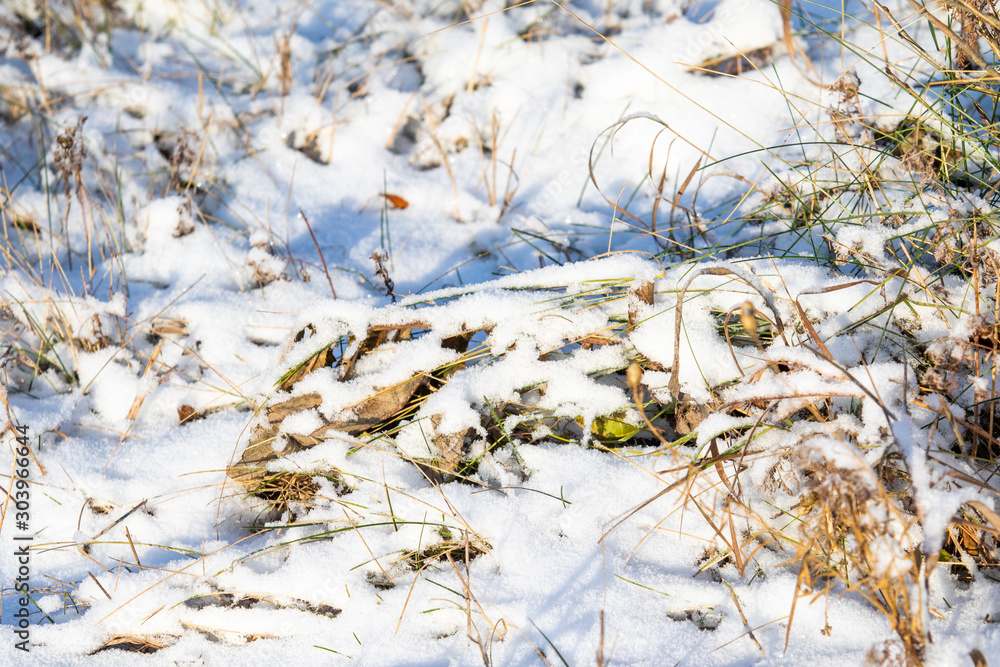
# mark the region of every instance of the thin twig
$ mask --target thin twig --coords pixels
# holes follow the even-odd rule
[[[307,218],[300,207],[299,212],[308,229],[310,235],[313,241],[322,264],[323,270],[331,290],[332,295],[334,299],[338,298],[329,273],[326,262],[315,235]]]

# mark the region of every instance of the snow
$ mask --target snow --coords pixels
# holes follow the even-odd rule
[[[1000,653],[993,578],[966,553],[969,586],[941,563],[919,590],[909,578],[916,548],[935,558],[947,544],[950,522],[974,501],[995,512],[994,483],[969,484],[979,470],[953,434],[997,383],[976,332],[996,299],[995,284],[975,293],[962,273],[904,265],[904,234],[962,249],[962,217],[990,211],[987,198],[945,198],[887,149],[852,147],[830,121],[830,108],[856,115],[829,85],[854,67],[862,84],[857,112],[888,132],[912,112],[912,98],[884,76],[885,61],[913,82],[929,70],[858,3],[849,3],[843,29],[857,49],[843,49],[798,18],[795,42],[812,61],[787,52],[779,3],[763,0],[541,3],[321,0],[305,4],[122,1],[112,22],[86,27],[78,48],[12,32],[40,20],[35,2],[0,6],[0,111],[5,249],[0,275],[5,409],[30,442],[30,530],[17,529],[13,501],[4,506],[0,568],[4,572],[0,665],[132,665],[147,658],[117,650],[95,652],[117,634],[161,640],[155,664],[264,664],[459,665],[486,664],[591,663],[601,650],[606,664],[860,664],[872,647],[896,637],[887,618],[842,583],[820,604],[801,596],[786,640],[799,572],[791,562],[812,465],[833,471],[826,482],[876,493],[885,459],[905,462],[910,527],[887,515],[871,546],[874,575],[907,582],[929,631],[926,664],[957,664],[972,649]],[[666,450],[651,436],[612,448],[609,423],[646,428],[622,369],[637,359],[647,366],[640,389],[668,406],[678,399],[711,408],[688,442]],[[270,427],[268,473],[313,473],[314,498],[290,500],[273,512],[225,471]],[[384,433],[333,430],[312,447],[291,446],[336,422],[361,422],[369,401],[416,378],[413,408]],[[31,535],[31,653],[14,653],[17,605],[15,536]],[[858,183],[830,195],[821,216],[836,222],[805,228],[795,210],[848,173],[866,170],[891,184],[871,199]],[[64,133],[83,117],[83,197],[53,162]],[[771,48],[771,62],[730,77],[691,71],[706,59]],[[479,465],[457,482],[431,469],[455,436]],[[737,327],[745,301],[778,326],[760,328],[761,344],[723,336],[722,319]],[[952,402],[920,386],[920,348],[958,388]],[[795,10],[838,33],[841,2]],[[674,413],[657,416],[654,403],[643,408],[671,442],[684,435]],[[282,379],[329,348],[337,360],[287,385]],[[933,44],[903,1],[888,6],[922,44]],[[270,423],[273,406],[313,396],[318,403]],[[723,553],[730,526],[745,543],[743,568]],[[15,469],[16,432],[7,430],[0,470]],[[858,214],[874,201],[894,209],[898,222]],[[439,560],[424,552],[449,540],[454,550]],[[375,270],[373,255],[382,258],[395,296]],[[713,461],[713,444],[742,458]],[[730,498],[737,473],[748,503]],[[658,196],[658,233],[645,227]],[[783,547],[762,542],[776,532],[790,537]],[[874,130],[850,120],[852,138]],[[955,379],[973,357],[984,366]],[[447,342],[468,334],[467,351]]]

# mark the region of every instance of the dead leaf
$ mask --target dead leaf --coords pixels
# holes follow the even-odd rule
[[[319,351],[300,366],[292,373],[281,382],[278,388],[286,391],[290,390],[300,380],[310,373],[320,368],[331,367],[335,364],[335,358],[331,346]]]
[[[426,380],[426,376],[419,374],[399,384],[381,390],[352,409],[356,416],[341,429],[351,433],[360,433],[390,419],[399,413],[405,408],[416,391]]]
[[[449,472],[453,472],[457,470],[463,458],[463,451],[465,438],[471,428],[455,433],[440,433],[439,428],[444,415],[438,414],[432,416],[430,421],[434,432],[434,443],[441,456],[441,468]]]
[[[92,655],[106,650],[115,649],[133,653],[150,654],[173,644],[178,640],[179,636],[170,634],[142,635],[120,635],[112,635],[105,643],[91,654]]]
[[[640,302],[649,305],[653,305],[654,301],[654,283],[646,281],[637,287],[629,292],[628,313],[628,323],[630,327],[637,323]]]
[[[184,423],[191,421],[197,418],[197,414],[194,408],[188,404],[184,404],[177,409],[179,422]]]
[[[267,412],[267,419],[272,424],[280,423],[289,415],[317,407],[322,403],[322,399],[318,393],[310,393],[291,398],[282,402],[268,407]]]
[[[279,433],[278,426],[287,416],[318,407],[322,402],[321,395],[314,393],[297,396],[268,407],[266,414],[270,427],[257,427],[253,434],[238,463],[229,468],[228,476],[246,488],[251,493],[269,473],[264,469],[269,462],[313,446],[333,437],[338,432],[357,435],[391,419],[405,409],[416,391],[426,380],[425,376],[419,374],[403,382],[378,392],[353,408],[353,416],[345,419],[329,421],[310,434],[285,434],[285,442],[279,452],[272,446]]]
[[[357,361],[363,356],[387,341],[390,330],[378,329],[372,329],[366,336],[359,345],[355,353],[349,358],[342,361],[341,381],[346,381],[354,377],[354,367]]]
[[[675,430],[679,436],[686,435],[696,430],[698,426],[708,415],[708,410],[702,405],[692,402],[679,402],[676,408],[675,417],[676,421]]]
[[[713,76],[738,76],[746,72],[755,71],[770,64],[773,57],[773,49],[771,45],[735,55],[717,57],[703,62],[692,69],[692,71]]]
[[[409,202],[404,198],[398,195],[385,193],[383,196],[395,209],[405,209],[409,206]]]

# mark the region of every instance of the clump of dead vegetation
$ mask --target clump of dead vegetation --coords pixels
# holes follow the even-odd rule
[[[467,478],[475,473],[483,456],[498,449],[516,447],[516,443],[544,425],[546,433],[577,440],[585,428],[598,442],[627,441],[639,429],[626,421],[627,395],[620,389],[622,410],[611,415],[591,415],[585,420],[571,407],[549,409],[537,407],[545,392],[545,382],[525,377],[514,382],[515,400],[490,399],[486,394],[501,390],[487,387],[489,366],[501,364],[510,356],[528,354],[542,369],[558,360],[604,348],[611,351],[607,358],[620,360],[609,368],[598,363],[588,382],[617,376],[621,388],[627,330],[637,320],[627,312],[637,302],[652,301],[651,283],[645,282],[639,292],[630,291],[630,279],[594,280],[582,293],[560,285],[512,288],[526,306],[547,299],[552,303],[539,314],[523,314],[516,326],[525,333],[536,321],[567,322],[564,332],[557,327],[546,337],[555,344],[514,338],[505,330],[502,345],[491,336],[503,323],[486,312],[472,320],[453,320],[438,327],[433,322],[463,310],[462,291],[436,298],[434,304],[416,302],[393,308],[392,323],[373,323],[360,333],[347,327],[347,319],[335,326],[329,339],[322,335],[331,325],[307,324],[288,345],[284,357],[303,359],[286,370],[265,402],[238,461],[230,468],[229,475],[250,494],[282,510],[284,495],[272,500],[275,466],[280,460],[331,439],[345,439],[345,446],[357,446],[357,437],[370,442],[418,438],[425,443],[421,454],[405,446],[403,453],[434,483]],[[449,426],[447,403],[440,397],[456,374],[480,383],[483,393],[468,406],[479,413],[475,423]],[[291,425],[303,415],[311,415],[308,431]],[[391,366],[404,360],[413,370],[398,375]],[[582,313],[600,328],[579,329]],[[324,400],[324,395],[343,390],[346,396],[338,401]],[[495,294],[488,285],[475,288],[474,292]],[[511,433],[508,428],[512,414],[519,418]],[[302,473],[280,479],[298,479]]]
[[[798,597],[857,593],[886,616],[898,639],[872,648],[869,658],[878,664],[921,664],[932,639],[929,624],[943,613],[931,603],[931,573],[942,567],[964,585],[983,585],[981,573],[998,567],[995,469],[1000,452],[995,411],[999,264],[994,247],[997,161],[988,139],[996,101],[994,34],[1000,22],[992,5],[955,6],[947,18],[927,12],[904,31],[898,17],[882,14],[923,65],[907,77],[890,65],[882,74],[847,72],[830,87],[819,131],[828,139],[804,161],[790,161],[768,182],[757,182],[729,217],[736,223],[713,235],[695,204],[702,164],[696,164],[671,197],[660,188],[649,220],[615,209],[661,239],[668,259],[690,259],[700,253],[808,258],[819,270],[841,276],[831,288],[801,292],[757,261],[752,272],[732,264],[714,266],[715,287],[685,295],[691,280],[676,273],[622,292],[602,286],[601,301],[618,304],[599,325],[535,356],[532,363],[585,355],[596,346],[621,346],[619,362],[593,374],[631,400],[632,406],[586,417],[540,407],[546,383],[525,383],[512,401],[474,401],[481,423],[449,433],[446,415],[422,407],[469,368],[495,366],[514,349],[498,350],[492,338],[496,323],[468,322],[464,331],[438,330],[437,344],[454,352],[453,360],[381,388],[303,434],[282,432],[283,418],[322,406],[321,394],[296,393],[293,386],[313,372],[332,372],[337,382],[351,382],[366,356],[408,346],[435,332],[431,306],[408,321],[333,336],[285,374],[232,475],[253,496],[248,481],[277,470],[280,459],[343,432],[363,442],[397,443],[405,428],[422,423],[427,455],[403,453],[438,483],[474,476],[476,459],[500,446],[523,447],[540,438],[611,446],[653,444],[672,459],[661,494],[697,511],[715,535],[711,563],[746,575],[759,549],[776,550],[798,574]],[[698,359],[685,354],[684,328],[702,318],[713,323],[716,349],[733,360],[729,378],[699,376]],[[874,114],[861,94],[866,76],[887,76],[914,100],[910,112],[889,117]],[[734,76],[763,65],[771,49],[703,69]],[[941,50],[950,66],[941,69],[926,47],[920,28],[952,37]],[[642,338],[643,327],[656,328],[675,341],[668,355]],[[559,303],[559,316],[572,318],[582,306],[550,292],[538,302]],[[660,199],[671,205],[667,225],[656,219]],[[948,99],[930,93],[943,87],[953,91]],[[658,315],[673,310],[669,326]],[[788,600],[793,624],[797,600]]]
[[[713,386],[707,412],[744,420],[740,427],[699,435],[700,453],[675,469],[684,481],[670,486],[711,522],[726,559],[742,573],[752,554],[763,546],[784,550],[799,572],[800,595],[859,593],[887,617],[898,639],[873,648],[868,658],[877,664],[922,664],[933,637],[929,625],[944,614],[931,603],[930,574],[943,566],[961,585],[983,585],[997,565],[996,467],[1000,451],[995,420],[999,264],[995,248],[998,162],[991,138],[1000,91],[996,84],[998,14],[993,2],[943,3],[947,12],[912,4],[920,12],[904,20],[881,5],[872,8],[871,24],[895,27],[882,35],[909,70],[896,64],[848,71],[831,85],[816,127],[826,141],[808,148],[793,143],[769,154],[781,167],[751,186],[744,200],[715,214],[735,222],[708,231],[695,204],[699,186],[712,175],[699,162],[673,196],[656,194],[672,206],[668,225],[657,225],[657,206],[647,220],[619,210],[659,237],[670,255],[683,259],[696,255],[691,246],[716,254],[802,258],[840,277],[841,284],[820,291],[799,293],[776,272],[788,299],[792,346],[808,353],[790,355],[775,343],[760,345],[762,360],[736,383]],[[887,115],[863,95],[866,78],[887,78],[910,106],[907,112]],[[758,322],[747,320],[739,332],[725,315],[726,337],[754,338]],[[827,297],[864,287],[841,310]],[[846,51],[854,48],[850,32],[839,36]],[[773,516],[761,510],[761,499],[781,512]],[[743,176],[720,169],[717,175],[739,179]]]
[[[919,664],[931,641],[930,574],[941,567],[964,586],[984,585],[984,574],[998,568],[997,468],[1000,451],[996,374],[1000,318],[995,131],[1000,23],[994,3],[978,0],[904,22],[879,7],[889,41],[910,44],[920,68],[845,73],[831,85],[815,128],[826,140],[804,160],[781,157],[771,180],[721,175],[752,186],[727,215],[697,206],[710,155],[690,166],[668,194],[666,172],[649,174],[654,203],[646,218],[615,207],[615,212],[657,238],[665,252],[638,277],[614,265],[609,278],[560,282],[550,276],[411,298],[367,320],[347,311],[302,325],[287,346],[282,369],[227,474],[250,509],[252,528],[296,523],[353,492],[351,470],[298,465],[296,456],[331,441],[348,450],[376,446],[413,464],[430,484],[491,483],[479,470],[486,459],[522,480],[531,475],[518,450],[541,441],[632,449],[670,461],[659,496],[696,511],[712,532],[704,565],[747,575],[761,549],[775,550],[799,576],[794,606],[805,596],[858,594],[885,615],[899,638],[870,652],[875,663]],[[112,271],[107,301],[89,294],[99,263],[142,248],[119,177],[89,162],[84,116],[53,130],[47,90],[1,88],[4,122],[25,122],[50,153],[55,225],[17,204],[16,185],[3,183],[4,269],[26,275],[23,291],[0,301],[5,378],[10,388],[31,393],[41,381],[60,392],[80,388],[78,356],[116,348],[117,361],[150,386],[204,369],[185,320],[162,314],[147,322],[130,322],[122,300],[126,277]],[[506,212],[516,190],[513,152],[502,161],[500,118],[480,128],[459,117],[454,92],[429,99],[414,95],[385,145],[418,169],[437,169],[457,189],[449,158],[478,145],[489,203]],[[221,128],[206,118],[201,127],[152,134],[155,162],[148,189],[179,200],[172,239],[216,223],[209,212],[226,193],[206,167],[212,132],[232,133],[251,146],[242,117]],[[124,20],[113,3],[83,3],[26,11],[4,29],[27,60],[33,35],[49,49],[77,52]],[[397,564],[408,572],[449,566],[461,580],[473,638],[469,561],[490,554],[491,544],[471,530],[441,527],[432,540],[400,555]],[[286,143],[320,164],[334,160],[336,130],[364,105],[367,73],[342,84],[342,104],[289,131]],[[784,40],[743,53],[727,53],[691,65],[706,76],[740,76],[766,69],[786,52],[803,57],[790,32],[790,3],[784,3]],[[287,262],[267,229],[248,226],[247,284],[259,288],[287,278]],[[336,617],[338,608],[271,596],[215,592],[187,606],[282,606]],[[768,261],[740,262],[757,255],[810,261],[838,283],[823,290],[801,291]],[[885,76],[913,99],[909,111],[888,116],[865,105],[864,83],[871,76]],[[579,402],[555,399],[565,366],[573,366],[576,392],[613,396],[611,408],[587,413]],[[153,653],[177,641],[174,635],[116,635],[98,648]],[[581,29],[554,8],[517,35],[528,42]],[[281,98],[292,88],[292,26],[278,42],[276,77]],[[669,612],[708,631],[720,623],[722,613],[700,607]],[[316,104],[325,101],[338,64],[334,52],[316,68]],[[395,59],[417,80],[422,76],[410,54],[390,49],[371,66]],[[396,300],[384,253],[376,254],[376,285]],[[598,34],[613,37],[622,18],[610,4]],[[185,365],[162,362],[164,345],[185,348]],[[514,300],[525,318],[513,336],[505,308]],[[379,590],[395,586],[391,573],[372,571],[368,581]],[[255,95],[272,83],[259,72],[245,88]],[[183,404],[177,414],[183,423],[206,413]],[[688,272],[678,262],[729,258]],[[491,85],[488,75],[467,80],[466,93]],[[406,209],[406,199],[383,192],[387,208]],[[134,421],[148,394],[138,392],[127,414]],[[511,385],[499,371],[509,364],[524,374]],[[706,343],[725,370],[699,359]],[[920,29],[942,38],[934,55]],[[733,222],[712,230],[713,216]]]

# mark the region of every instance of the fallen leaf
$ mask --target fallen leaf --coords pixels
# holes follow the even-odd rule
[[[409,202],[404,198],[398,195],[392,194],[383,194],[384,198],[396,209],[405,209],[409,206]]]

